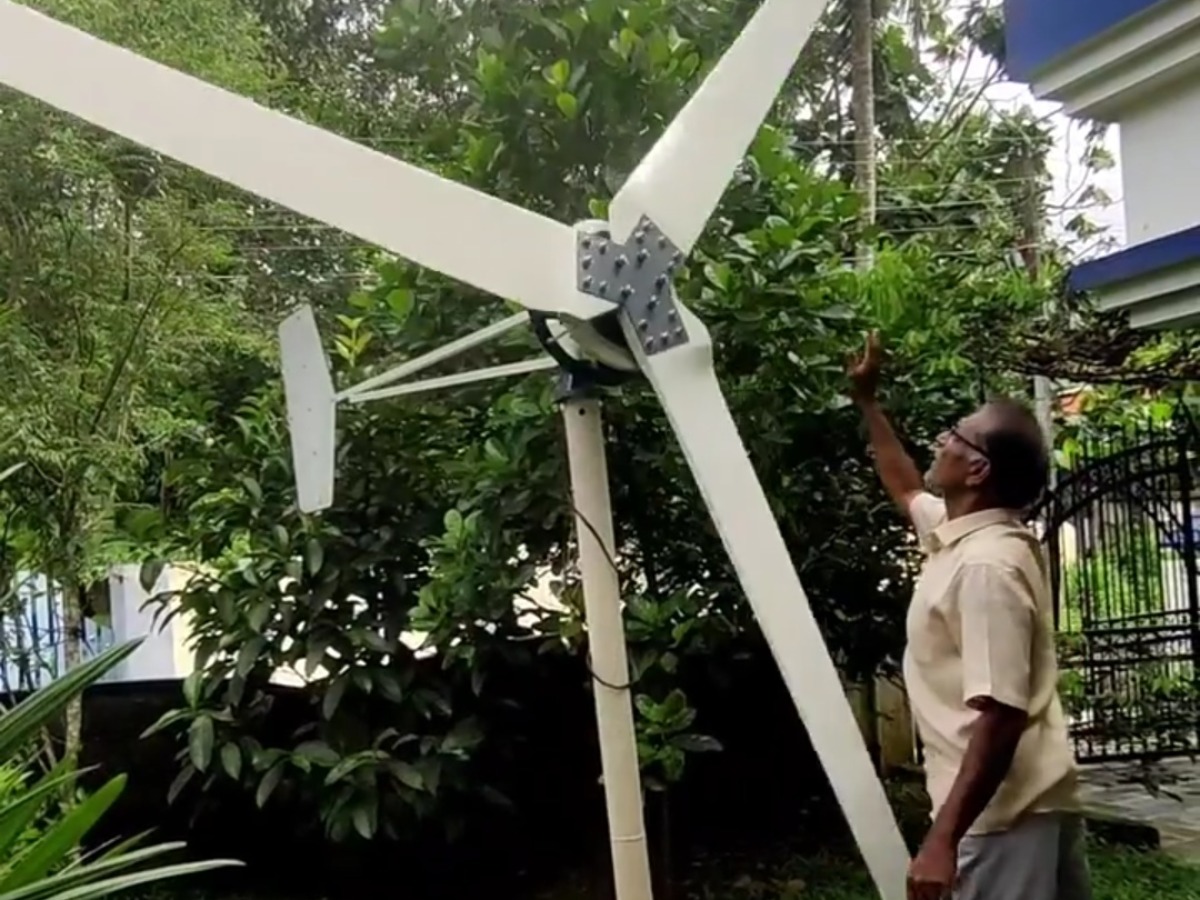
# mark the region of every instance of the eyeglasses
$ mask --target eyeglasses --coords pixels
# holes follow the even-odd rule
[[[957,425],[951,425],[946,430],[945,434],[950,437],[954,438],[970,449],[981,455],[984,459],[990,461],[990,455],[988,451],[979,444],[965,437],[958,428]]]

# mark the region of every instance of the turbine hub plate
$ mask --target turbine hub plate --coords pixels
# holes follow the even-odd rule
[[[672,277],[682,262],[684,254],[644,215],[626,243],[615,242],[606,230],[577,230],[577,282],[580,291],[613,302],[634,326],[641,339],[643,351],[649,356],[688,342],[688,335],[674,299]]]

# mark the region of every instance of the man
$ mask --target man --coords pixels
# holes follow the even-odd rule
[[[865,421],[879,476],[891,497],[913,523],[926,558],[907,615],[904,679],[925,752],[927,785],[933,804],[932,826],[909,870],[909,897],[918,900],[1091,900],[1090,884],[1077,805],[1076,767],[1058,692],[1051,599],[1045,560],[1036,537],[1022,524],[1021,515],[1039,499],[1048,479],[1048,453],[1036,420],[1027,408],[1008,400],[990,402],[945,431],[938,439],[935,460],[924,480],[898,440],[876,397],[883,354],[876,334],[869,335],[864,356],[849,365],[853,391]]]

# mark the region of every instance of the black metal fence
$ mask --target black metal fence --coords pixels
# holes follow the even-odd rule
[[[31,691],[47,685],[65,671],[65,641],[61,593],[43,575],[23,571],[6,584],[0,583],[0,692],[11,694]],[[111,646],[114,642],[112,630],[88,619],[84,627],[82,655],[87,658]]]
[[[1200,707],[1197,703],[1197,661],[1200,657],[1200,605],[1197,594],[1197,496],[1193,463],[1198,445],[1196,428],[1182,416],[1166,424],[1124,428],[1079,445],[1072,467],[1048,497],[1041,511],[1051,568],[1062,673],[1061,687],[1079,757],[1083,761],[1160,758],[1195,753],[1200,743]]]

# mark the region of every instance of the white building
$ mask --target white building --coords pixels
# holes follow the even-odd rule
[[[1070,274],[1072,287],[1093,292],[1103,309],[1127,311],[1136,327],[1179,327],[1200,322],[1200,179],[1194,171],[1200,140],[1200,0],[1005,0],[1007,63],[1010,77],[1029,84],[1037,98],[1060,101],[1071,116],[1112,123],[1119,127],[1127,240],[1125,249],[1080,265]]]

